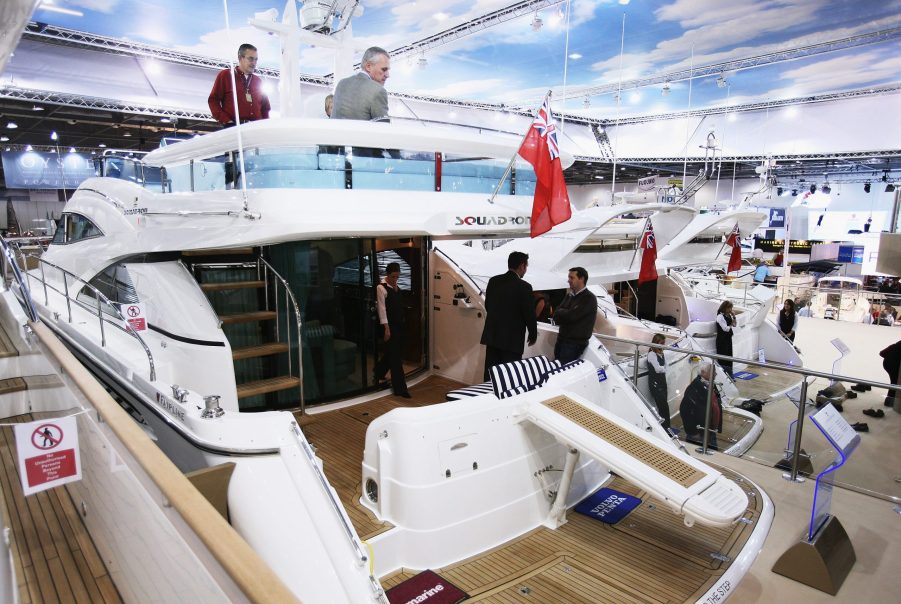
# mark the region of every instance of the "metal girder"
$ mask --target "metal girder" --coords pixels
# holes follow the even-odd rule
[[[658,84],[681,81],[724,74],[772,64],[790,61],[827,53],[894,40],[901,39],[901,26],[887,29],[771,53],[697,67],[648,76],[627,81],[594,86],[568,87],[564,96],[561,90],[559,95],[555,90],[555,98],[564,99],[589,97]],[[516,104],[525,105],[541,100],[536,96]]]
[[[561,4],[564,0],[525,0],[486,14],[433,35],[391,50],[389,53],[392,58],[396,58],[427,51],[464,37],[542,9],[552,7]]]
[[[793,105],[826,102],[861,97],[896,93],[901,91],[901,82],[848,91],[829,93],[739,105],[712,107],[707,108],[652,115],[644,115],[621,118],[617,120],[605,119],[599,121],[602,125],[609,126],[634,124],[691,117],[747,111],[756,111]]]
[[[68,29],[31,21],[23,34],[22,39],[83,49],[100,50],[137,57],[142,57],[214,70],[228,69],[229,63],[225,61],[137,42]],[[323,85],[330,85],[333,78],[300,73],[300,82]],[[279,78],[280,69],[260,67],[254,72],[264,77]]]
[[[214,121],[208,112],[199,112],[167,107],[143,105],[96,97],[90,97],[65,93],[42,91],[0,85],[0,99],[12,99],[70,107],[75,107],[161,117],[171,117],[199,121]]]

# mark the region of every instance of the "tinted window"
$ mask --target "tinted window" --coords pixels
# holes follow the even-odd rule
[[[114,265],[109,267],[88,282],[112,303],[119,304],[130,304],[139,302],[138,297],[125,265]],[[94,306],[96,297],[93,288],[84,288],[78,295],[79,300],[90,303]],[[104,305],[103,311],[109,314],[116,314]]]
[[[68,214],[65,226],[65,243],[73,243],[84,239],[102,236],[103,234],[98,227],[88,219],[83,216],[76,214]]]

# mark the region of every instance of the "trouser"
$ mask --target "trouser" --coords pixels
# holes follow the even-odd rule
[[[483,380],[488,381],[491,379],[490,372],[491,367],[499,364],[521,360],[522,356],[522,352],[514,352],[490,346],[486,346],[486,350],[484,374]]]
[[[587,340],[576,340],[558,337],[555,344],[554,354],[556,360],[564,364],[578,359],[587,346]]]
[[[396,395],[402,395],[408,393],[402,362],[402,347],[404,339],[404,324],[397,325],[389,324],[391,336],[385,344],[385,348],[381,357],[377,362],[374,369],[375,377],[380,378],[390,369],[392,392]]]
[[[671,426],[670,413],[667,398],[666,386],[664,385],[662,389],[652,387],[651,390],[658,412],[663,420],[661,424],[664,429],[668,430]]]

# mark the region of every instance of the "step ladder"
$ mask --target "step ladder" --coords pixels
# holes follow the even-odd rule
[[[575,394],[558,395],[548,400],[531,402],[524,411],[529,421],[554,436],[563,444],[593,458],[664,503],[675,513],[683,515],[686,526],[692,526],[695,522],[714,527],[729,526],[743,516],[748,506],[748,497],[740,487],[717,471],[677,449],[671,449],[654,437],[648,435],[610,412],[589,403]]]
[[[233,248],[229,249],[185,251],[181,260],[188,265],[217,314],[231,344],[239,405],[242,411],[297,408],[303,406],[302,367],[298,352],[297,336],[298,306],[288,284],[263,257],[261,248]]]

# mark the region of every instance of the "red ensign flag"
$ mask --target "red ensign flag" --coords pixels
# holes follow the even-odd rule
[[[729,262],[727,268],[727,273],[740,270],[741,264],[740,230],[737,223],[729,236],[726,243],[732,247]]]
[[[657,280],[658,276],[656,268],[656,260],[657,256],[656,241],[652,225],[650,219],[647,219],[646,226],[640,244],[640,249],[643,250],[640,270],[638,278],[639,285],[647,281]]]
[[[553,226],[566,221],[571,217],[571,209],[562,169],[556,137],[556,127],[550,111],[548,95],[543,103],[519,149],[519,155],[533,166],[537,179],[534,197],[530,233],[533,238],[550,230]]]

